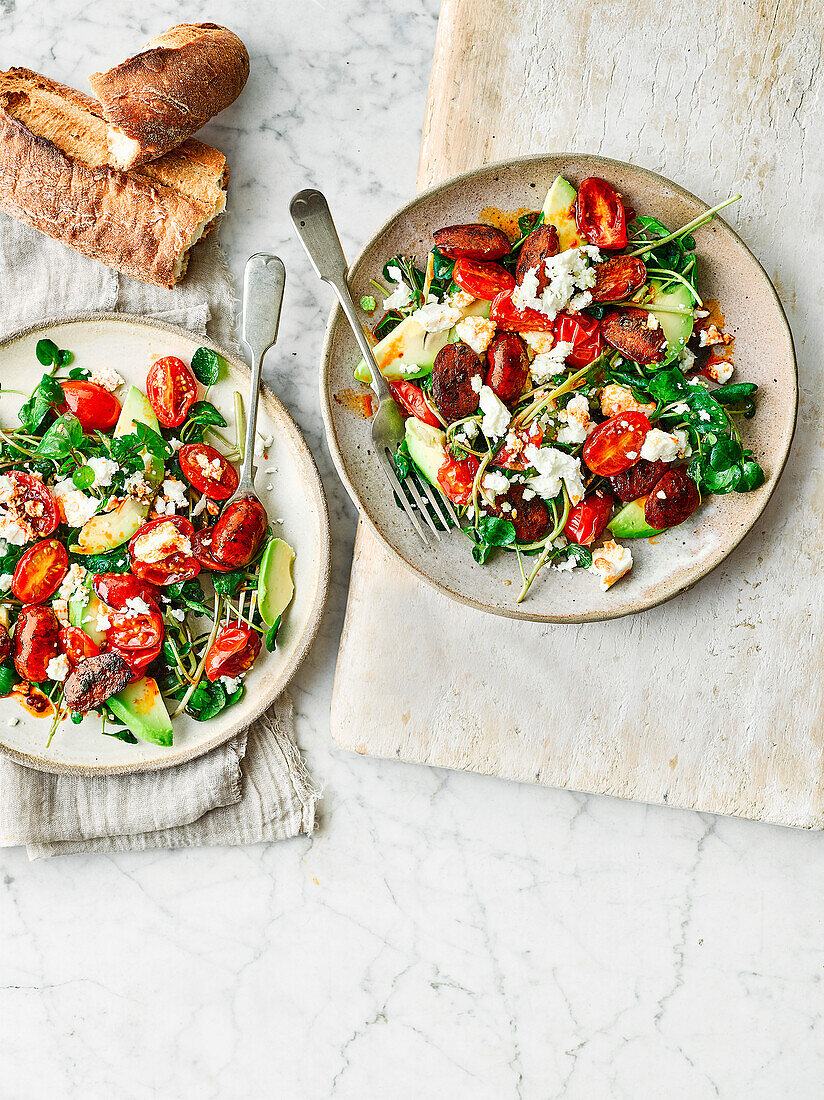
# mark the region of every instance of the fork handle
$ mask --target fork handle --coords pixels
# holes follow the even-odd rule
[[[371,385],[379,400],[392,399],[391,392],[376,362],[372,348],[361,326],[347,282],[348,267],[326,198],[321,192],[315,189],[305,189],[295,195],[290,204],[290,211],[297,233],[318,276],[332,287],[354,334],[371,374]]]

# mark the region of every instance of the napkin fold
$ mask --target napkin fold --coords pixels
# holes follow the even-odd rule
[[[254,843],[281,839],[313,831],[318,790],[308,774],[294,740],[294,714],[286,692],[249,729],[207,754],[174,768],[129,775],[91,778],[49,774],[23,767],[0,754],[0,846],[26,845],[31,859],[61,854]],[[194,250],[185,281],[172,291],[154,287],[121,275],[0,214],[0,329],[4,336],[28,324],[82,311],[116,311],[151,315],[208,335],[222,346],[237,349],[233,329],[236,300],[226,259],[213,233]]]

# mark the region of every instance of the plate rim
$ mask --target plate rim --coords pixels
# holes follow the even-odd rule
[[[0,743],[0,754],[22,766],[48,774],[84,777],[101,777],[163,771],[184,764],[219,747],[254,723],[286,689],[308,653],[317,635],[328,595],[331,567],[331,535],[327,500],[316,462],[299,427],[269,385],[262,380],[261,399],[271,410],[276,421],[282,422],[288,435],[308,465],[312,503],[320,525],[320,540],[317,584],[303,637],[279,675],[274,686],[262,693],[262,702],[254,701],[251,712],[202,743],[178,754],[172,759],[158,759],[96,767],[51,761],[35,754],[25,753]],[[0,337],[0,353],[10,345],[39,332],[71,324],[115,321],[168,332],[208,347],[225,359],[235,373],[241,374],[248,383],[250,376],[249,368],[239,355],[218,344],[208,336],[159,318],[132,313],[108,311],[80,311],[54,318],[31,323]]]
[[[772,281],[761,262],[734,229],[717,214],[715,220],[721,223],[765,279],[777,307],[792,361],[792,420],[782,455],[769,489],[751,522],[738,532],[719,559],[703,566],[696,575],[676,589],[641,607],[587,614],[551,615],[530,612],[520,607],[492,607],[445,586],[408,560],[391,544],[364,507],[346,469],[334,426],[330,377],[333,339],[338,325],[348,323],[338,301],[333,304],[327,321],[321,353],[319,379],[321,409],[327,442],[337,472],[350,498],[358,509],[359,519],[367,524],[389,554],[415,576],[446,597],[485,613],[516,620],[566,625],[613,620],[651,610],[688,591],[726,560],[755,526],[775,493],[788,461],[798,423],[799,394],[797,357],[792,331],[783,305]],[[606,169],[613,167],[638,173],[657,185],[669,188],[681,197],[696,203],[706,210],[712,209],[703,199],[659,173],[639,165],[590,153],[561,151],[557,153],[537,153],[496,161],[460,173],[421,191],[393,212],[367,240],[348,269],[350,271],[359,265],[366,254],[392,225],[420,203],[447,191],[454,186],[490,173],[552,162],[586,159]]]

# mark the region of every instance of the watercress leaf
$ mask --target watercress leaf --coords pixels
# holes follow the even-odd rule
[[[407,444],[406,439],[403,439],[399,445],[393,457],[395,467],[398,478],[402,481],[408,476],[412,467],[412,463]]]
[[[221,366],[225,366],[224,362],[217,352],[205,347],[196,349],[191,361],[191,369],[197,380],[205,386],[210,386],[216,383],[220,374]]]
[[[677,401],[690,391],[685,376],[678,366],[656,373],[647,383],[648,390],[660,404],[667,404]]]
[[[278,616],[271,628],[270,627],[265,636],[265,644],[267,651],[271,652],[275,650],[277,646],[277,636],[281,622],[282,616]]]
[[[738,464],[723,469],[715,470],[710,466],[704,465],[701,469],[698,481],[701,489],[707,492],[718,494],[724,494],[734,491],[738,486],[741,475],[741,469]]]
[[[578,566],[582,568],[589,568],[592,564],[592,556],[591,551],[586,548],[575,543],[570,543],[568,547],[566,556],[568,560],[571,559],[575,560]]]
[[[474,560],[480,564],[485,564],[494,548],[487,543],[481,542],[476,542],[472,548],[472,555]]]
[[[89,465],[85,465],[76,469],[72,475],[72,481],[76,488],[80,490],[84,490],[92,486],[95,480],[95,474],[93,469]]]
[[[160,434],[146,424],[136,422],[134,434],[139,442],[152,457],[163,463],[172,455],[172,448],[163,438]]]
[[[502,546],[511,545],[515,542],[516,536],[514,524],[509,520],[500,517],[490,516],[484,516],[479,520],[478,531],[481,541],[493,546]]]
[[[702,435],[712,431],[727,433],[729,429],[727,417],[723,409],[710,393],[701,387],[689,387],[689,393],[685,399],[690,409],[690,420],[695,431]]]
[[[42,339],[37,342],[35,350],[36,356],[39,362],[44,366],[48,366],[58,363],[59,349],[53,341],[49,339]]]
[[[708,462],[713,471],[720,472],[738,464],[742,457],[742,449],[739,441],[731,437],[721,437],[711,447]]]
[[[435,247],[432,251],[433,259],[433,268],[435,277],[442,280],[451,279],[455,261],[442,255],[438,249]]]
[[[227,700],[226,705],[229,706],[239,702],[243,697],[245,693],[245,686],[241,683],[235,691],[227,695]]]
[[[58,418],[44,435],[37,447],[37,453],[46,457],[62,459],[81,446],[83,442],[83,430],[77,417],[70,413],[66,413]]]
[[[194,403],[187,417],[187,424],[195,424],[221,426],[223,427],[227,426],[227,422],[223,416],[212,403],[205,401],[199,401]]]
[[[738,491],[743,492],[751,491],[758,488],[763,485],[766,479],[764,471],[758,462],[752,458],[745,458],[741,465],[741,475],[736,487]]]
[[[92,372],[86,368],[80,367],[74,367],[69,372],[69,378],[73,380],[84,380],[89,378]]]
[[[215,573],[213,577],[213,582],[215,591],[221,594],[228,595],[234,595],[243,580],[245,573],[245,569],[241,569],[232,571],[219,573]]]
[[[104,727],[101,732],[105,735],[118,739],[127,744],[137,744],[138,740],[130,730],[126,728],[108,728]],[[81,721],[83,715],[79,715]],[[74,720],[74,713],[72,717]]]
[[[90,574],[103,573],[124,573],[130,570],[130,559],[126,544],[104,554],[79,556],[76,560],[87,569]]]
[[[27,402],[19,409],[18,416],[22,425],[28,432],[33,433],[38,429],[53,405],[63,403],[63,391],[58,382],[50,374],[45,374]]]
[[[401,313],[397,311],[387,311],[373,329],[373,333],[377,340],[382,339],[392,331],[399,325],[403,318]]]

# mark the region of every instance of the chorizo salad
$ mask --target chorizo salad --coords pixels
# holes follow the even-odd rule
[[[175,356],[159,358],[148,371],[145,394],[108,366],[92,371],[72,363],[73,355],[47,339],[38,341],[35,354],[47,371],[18,413],[19,426],[0,429],[0,697],[15,696],[30,713],[51,719],[50,741],[63,719],[79,722],[92,711],[102,717],[101,732],[133,745],[138,737],[166,747],[173,743],[173,719],[184,713],[204,722],[243,698],[244,678],[264,647],[274,650],[282,615],[293,597],[291,547],[273,535],[263,504],[254,496],[230,500],[240,481],[233,462],[242,460],[244,412],[242,397],[235,393],[235,441],[222,434],[228,423],[207,395],[225,364],[211,348],[199,348],[188,365]],[[264,462],[272,441],[259,437]]]
[[[693,231],[737,199],[732,197],[674,232],[654,217],[636,212],[610,182],[591,176],[577,188],[558,176],[540,210],[517,217],[517,235],[487,223],[452,225],[437,230],[423,268],[410,256],[396,255],[383,268],[385,284],[372,280],[382,299],[381,317],[373,329],[375,358],[407,420],[395,461],[401,478],[414,468],[454,503],[479,564],[497,550],[516,553],[523,582],[517,602],[523,600],[542,567],[589,570],[606,590],[631,570],[632,553],[620,540],[654,536],[686,520],[709,494],[751,491],[764,483],[765,474],[752,452],[743,446],[736,421],[754,416],[756,384],[730,381],[732,341],[716,304],[701,299]],[[378,310],[378,298],[366,295],[360,305],[368,313]],[[370,371],[362,359],[354,377],[368,384]]]

